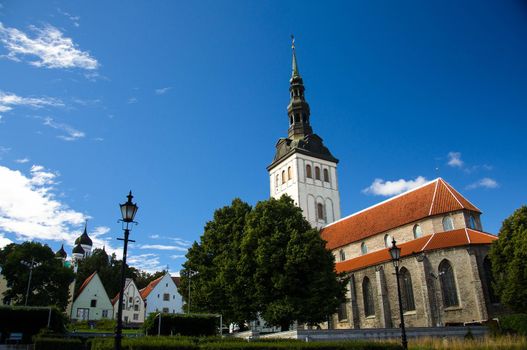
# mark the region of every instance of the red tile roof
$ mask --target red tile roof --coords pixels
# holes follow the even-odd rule
[[[492,234],[465,228],[443,232],[425,236],[419,238],[399,245],[401,249],[401,257],[409,256],[417,253],[434,250],[461,246],[485,244],[490,244],[498,238]],[[336,263],[336,272],[349,272],[358,270],[392,260],[391,259],[388,247],[365,255],[341,262]]]
[[[144,300],[152,291],[161,280],[164,276],[160,276],[160,277],[156,279],[151,282],[144,288],[139,291],[142,298]]]
[[[180,281],[180,277],[171,277],[177,288],[179,289]]]
[[[96,271],[90,275],[82,284],[77,292],[76,297],[77,298],[94,277],[97,273]]]
[[[333,249],[351,243],[430,216],[465,209],[481,213],[482,212],[442,179],[438,178],[417,188],[394,197],[328,225],[321,230],[322,238],[327,241],[327,249]]]

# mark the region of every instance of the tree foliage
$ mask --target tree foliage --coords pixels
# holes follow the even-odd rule
[[[494,288],[502,303],[508,306],[515,312],[527,313],[527,206],[523,206],[518,209],[509,217],[505,219],[499,232],[499,239],[494,242],[489,253],[491,259],[494,282]]]
[[[13,304],[20,305],[24,305],[29,276],[29,268],[21,263],[21,261],[31,262],[33,260],[41,265],[33,269],[27,304],[31,306],[45,306],[54,305],[63,310],[66,308],[69,296],[69,284],[74,280],[74,273],[70,268],[64,267],[61,259],[55,258],[54,253],[50,247],[37,242],[25,242],[21,244],[9,244],[0,250],[0,266],[7,281],[8,290],[3,295],[6,299],[10,299]]]
[[[271,199],[260,202],[253,208],[238,199],[233,200],[232,205],[216,210],[214,220],[207,223],[200,243],[195,242],[187,255],[187,260],[181,273],[181,289],[186,300],[188,291],[188,271],[192,270],[199,273],[192,278],[191,293],[192,310],[221,313],[227,321],[240,324],[254,319],[260,313],[269,325],[280,326],[286,330],[293,321],[314,324],[327,320],[328,315],[333,314],[344,297],[346,281],[338,277],[334,270],[334,257],[326,248],[318,230],[311,228],[291,198],[284,195],[281,199]]]

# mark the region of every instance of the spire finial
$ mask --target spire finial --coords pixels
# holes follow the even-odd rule
[[[84,233],[87,234],[87,225],[88,219],[85,219],[85,224]]]
[[[133,194],[132,196],[132,192],[130,189],[128,196],[127,194],[128,202],[130,203],[132,202]]]
[[[300,75],[298,70],[298,66],[296,57],[295,48],[295,40],[294,35],[291,35],[292,45],[292,77],[299,77]]]

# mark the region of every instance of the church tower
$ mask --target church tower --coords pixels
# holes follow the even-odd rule
[[[270,178],[270,193],[272,197],[278,198],[285,194],[289,195],[302,210],[305,217],[313,227],[320,228],[340,218],[340,199],[337,180],[337,160],[324,145],[321,137],[314,133],[310,124],[310,108],[305,99],[305,90],[302,78],[299,72],[293,38],[292,53],[292,75],[290,79],[290,101],[287,107],[289,127],[288,132],[288,137],[279,139],[276,145],[276,151],[273,162],[267,167]]]

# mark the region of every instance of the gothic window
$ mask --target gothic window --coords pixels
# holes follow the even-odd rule
[[[414,238],[418,238],[422,236],[423,235],[421,227],[419,224],[416,224],[413,229],[413,232]]]
[[[445,216],[442,221],[444,231],[449,231],[453,230],[453,221],[451,216]]]
[[[457,306],[459,305],[456,285],[454,273],[452,266],[448,260],[443,260],[439,266],[439,276],[444,306],[447,307]]]
[[[291,180],[293,176],[292,175],[292,168],[290,167],[288,167],[288,179]]]
[[[345,251],[342,249],[340,249],[339,253],[340,257],[340,261],[342,261],[346,260]]]
[[[300,120],[299,114],[294,114],[294,120],[297,124]]]
[[[323,171],[324,179],[325,182],[329,182],[329,174],[328,169],[324,169]]]
[[[390,235],[386,234],[384,237],[384,244],[386,248],[388,248],[392,246],[392,237]]]
[[[307,164],[309,165],[306,165],[306,177],[308,178],[312,178],[312,174],[311,165]]]
[[[321,203],[317,203],[317,219],[321,220],[325,220],[324,205]]]
[[[290,123],[292,126],[293,122],[293,118],[294,117],[290,116]]]
[[[363,299],[364,305],[364,312],[366,317],[368,316],[372,316],[375,314],[373,292],[371,283],[368,277],[365,277],[362,284]]]
[[[275,182],[275,186],[278,187],[279,183],[279,174],[276,174]]]
[[[485,283],[487,287],[488,292],[490,301],[492,303],[499,303],[499,300],[495,292],[492,284],[493,280],[492,271],[492,267],[490,259],[486,256],[483,262],[483,266],[485,277]]]
[[[287,180],[286,173],[284,169],[282,172],[282,184],[286,184],[285,183]]]
[[[361,253],[364,254],[362,255],[367,254],[368,250],[368,249],[365,242],[362,242],[361,245]]]
[[[469,220],[469,227],[472,229],[476,229],[476,223],[475,219],[473,215],[470,215]]]
[[[321,178],[320,169],[317,165],[315,168],[315,178],[316,180],[320,180]]]
[[[400,271],[400,282],[401,286],[402,302],[403,312],[411,311],[415,311],[415,304],[411,277],[410,273],[407,269],[403,267]]]
[[[339,322],[342,321],[347,320],[348,316],[347,315],[347,306],[346,302],[339,304],[338,313],[338,318]]]

